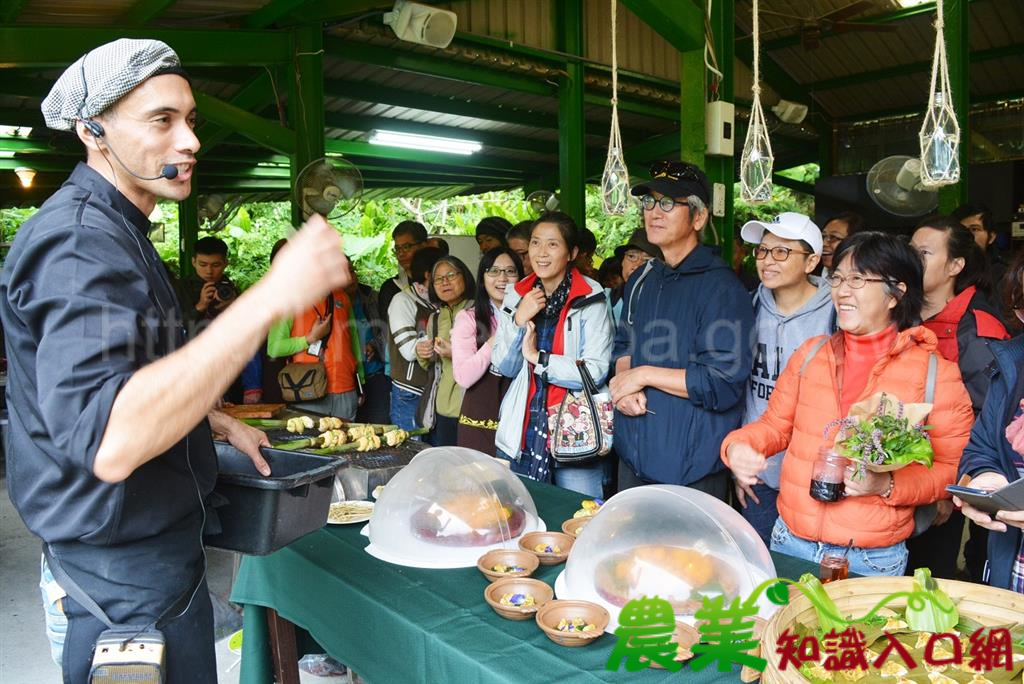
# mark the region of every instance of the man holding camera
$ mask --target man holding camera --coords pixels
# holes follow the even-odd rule
[[[228,247],[224,241],[216,237],[208,236],[198,240],[195,244],[195,255],[192,259],[194,275],[181,281],[179,287],[179,295],[184,312],[186,326],[191,337],[199,332],[237,298],[237,291],[234,285],[224,274],[228,264]]]
[[[164,641],[163,680],[171,684],[216,682],[211,606],[206,586],[202,537],[217,470],[211,427],[248,455],[263,475],[271,473],[258,448],[267,436],[212,409],[231,379],[254,354],[274,321],[298,314],[350,280],[350,271],[337,234],[320,216],[309,220],[277,257],[269,272],[191,341],[185,340],[178,300],[148,235],[150,214],[159,198],[180,201],[189,196],[199,142],[194,133],[196,107],[189,81],[175,52],[159,41],[122,39],[93,49],[62,73],[41,108],[48,127],[74,132],[88,156],[19,231],[0,273],[0,313],[8,356],[8,488],[12,502],[28,528],[45,543],[41,585],[52,652],[68,682],[84,682],[105,653],[94,645],[114,642],[114,626],[123,628],[109,652],[137,647],[142,637]]]

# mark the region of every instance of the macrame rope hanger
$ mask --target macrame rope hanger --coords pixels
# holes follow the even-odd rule
[[[927,107],[923,124],[919,134],[922,184],[931,188],[958,183],[960,176],[960,168],[958,152],[960,140],[960,129],[953,106],[945,45],[943,0],[936,1],[936,40]]]
[[[773,189],[772,182],[773,154],[761,102],[760,61],[759,0],[753,0],[753,67],[752,104],[750,118],[740,163],[741,198],[748,203],[763,203],[771,200]]]
[[[611,102],[611,128],[605,165],[602,175],[601,187],[603,210],[610,215],[624,215],[629,205],[630,192],[629,175],[624,159],[617,109],[617,0],[610,0],[611,10],[612,93]]]

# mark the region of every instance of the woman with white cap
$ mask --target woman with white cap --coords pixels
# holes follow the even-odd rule
[[[756,336],[751,380],[745,399],[744,424],[755,421],[765,411],[779,375],[796,349],[807,339],[832,332],[834,328],[834,310],[831,300],[831,290],[825,281],[811,274],[820,262],[822,250],[822,234],[808,216],[793,212],[785,212],[769,222],[753,220],[746,223],[741,230],[743,241],[757,245],[753,250],[760,282],[753,299]],[[779,491],[779,479],[784,453],[779,453],[759,475],[757,483],[747,486],[735,481],[735,492],[744,515],[768,546],[778,514],[776,503]]]

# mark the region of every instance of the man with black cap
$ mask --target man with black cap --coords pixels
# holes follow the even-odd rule
[[[633,187],[632,194],[641,198],[647,239],[662,252],[663,260],[651,259],[628,279],[614,347],[616,374],[609,384],[615,405],[615,448],[620,457],[619,490],[650,483],[678,484],[693,487],[725,500],[729,489],[729,478],[717,454],[725,435],[740,424],[743,408],[743,392],[751,372],[753,315],[750,298],[731,269],[700,242],[701,231],[709,220],[710,185],[702,170],[686,162],[658,162],[651,169],[651,181]]]
[[[64,71],[41,106],[48,127],[75,132],[86,148],[87,158],[18,233],[0,275],[0,317],[5,332],[9,375],[8,487],[12,501],[28,528],[45,542],[42,587],[52,654],[63,669],[65,683],[88,680],[94,643],[108,623],[161,630],[166,644],[165,682],[216,682],[211,606],[206,586],[202,531],[215,518],[206,505],[218,471],[210,430],[223,434],[266,475],[271,471],[257,449],[267,442],[264,434],[212,410],[216,401],[254,353],[276,319],[297,314],[350,278],[338,234],[319,217],[310,220],[281,252],[270,271],[192,341],[185,344],[180,306],[157,253],[148,239],[149,215],[158,199],[182,200],[189,195],[199,142],[194,134],[195,101],[178,57],[166,44],[150,40],[120,40],[95,48]]]

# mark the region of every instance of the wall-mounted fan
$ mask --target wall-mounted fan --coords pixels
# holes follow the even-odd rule
[[[558,194],[554,192],[546,190],[538,190],[531,193],[526,197],[526,201],[530,204],[531,209],[537,217],[548,211],[554,211],[558,209],[560,203]]]
[[[311,162],[299,173],[294,190],[295,201],[302,211],[304,220],[316,212],[328,219],[335,219],[349,212],[358,205],[363,191],[363,179],[357,167],[347,160],[336,157],[324,157]]]
[[[202,195],[198,199],[198,216],[200,228],[208,232],[217,232],[226,226],[237,213],[242,204],[248,199],[243,195],[228,197],[221,194]]]
[[[868,194],[882,209],[897,216],[912,217],[921,216],[935,209],[938,202],[938,191],[925,189],[921,182],[921,165],[919,159],[904,155],[894,155],[883,159],[872,166],[867,175],[866,183]]]

